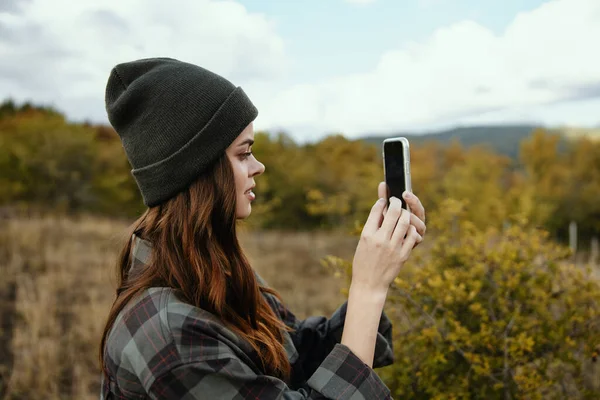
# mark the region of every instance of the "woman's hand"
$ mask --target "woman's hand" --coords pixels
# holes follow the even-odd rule
[[[418,233],[423,237],[424,237],[426,231],[425,218],[425,211],[423,206],[420,200],[417,196],[410,192],[406,191],[403,196],[411,211],[410,222],[416,228]],[[387,192],[388,194],[387,186],[385,182],[380,182],[378,188],[378,198],[387,198]],[[387,211],[386,207],[383,214],[385,215]],[[415,248],[416,246],[421,242],[419,242],[415,244]]]
[[[387,187],[383,181],[378,187],[379,199],[373,207],[363,229],[354,257],[352,271],[352,279],[349,292],[347,313],[341,343],[347,346],[368,365],[372,366],[379,322],[390,285],[408,259],[414,247],[421,242],[426,229],[424,208],[416,196],[403,196],[413,213],[403,209],[401,199],[391,198],[389,209],[386,209]]]
[[[386,204],[385,198],[380,198],[372,208],[369,216],[363,228],[353,261],[351,288],[358,288],[362,291],[381,293],[387,293],[389,286],[407,260],[416,244],[422,241],[422,237],[415,225],[411,224],[411,213],[406,210],[402,209],[402,204],[400,199],[394,197],[390,198],[390,205],[384,216],[384,211]],[[416,223],[421,222],[423,229],[424,225],[419,218]]]

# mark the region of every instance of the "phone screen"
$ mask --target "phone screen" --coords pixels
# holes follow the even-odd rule
[[[402,202],[402,206],[406,209],[406,203],[402,196],[403,192],[407,190],[405,176],[406,161],[404,158],[404,144],[398,140],[384,143],[385,178],[388,188],[388,201],[391,196],[399,198]]]

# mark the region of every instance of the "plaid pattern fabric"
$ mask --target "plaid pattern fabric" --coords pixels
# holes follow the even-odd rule
[[[300,321],[274,297],[266,294],[267,300],[279,317],[295,331],[284,336],[284,346],[292,366],[292,375],[288,384],[277,378],[265,374],[260,368],[261,364],[251,346],[222,324],[214,315],[179,300],[171,288],[150,288],[135,299],[120,313],[108,337],[105,354],[109,379],[103,381],[100,399],[175,399],[188,400],[211,399],[259,399],[263,400],[278,399],[292,400],[301,399],[391,399],[389,390],[374,372],[346,347],[340,343],[346,308],[345,304],[329,319],[317,316]],[[381,318],[375,356],[375,368],[393,363],[391,343],[391,324],[385,314]],[[132,271],[145,265],[150,255],[150,243],[134,237],[135,245],[133,254]]]

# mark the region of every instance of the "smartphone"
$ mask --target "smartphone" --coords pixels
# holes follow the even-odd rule
[[[384,173],[385,181],[387,185],[388,193],[387,199],[389,205],[389,198],[393,196],[399,198],[402,202],[402,207],[410,211],[402,195],[404,191],[412,192],[411,178],[410,173],[410,152],[409,141],[404,136],[385,139],[382,146],[383,154]]]

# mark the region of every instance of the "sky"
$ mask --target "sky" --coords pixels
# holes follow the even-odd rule
[[[335,132],[351,137],[407,131],[423,132],[462,125],[485,124],[535,123],[550,126],[599,127],[600,119],[600,0],[241,0],[103,0],[0,0],[0,97],[52,106],[64,113],[69,120],[108,123],[104,103],[104,90],[111,68],[118,63],[154,56],[170,57],[199,65],[223,76],[246,91],[259,110],[255,129],[286,132],[299,141],[312,141]]]

